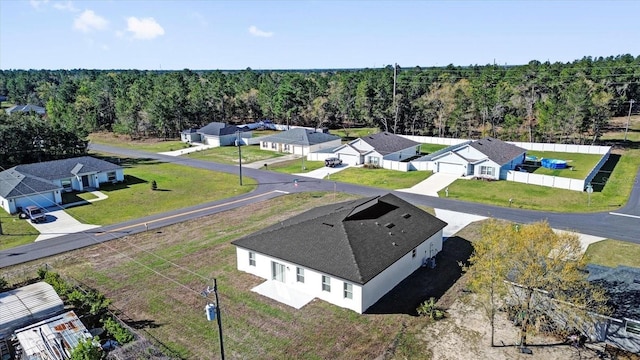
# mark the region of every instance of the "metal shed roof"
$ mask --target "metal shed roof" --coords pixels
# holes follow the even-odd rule
[[[0,293],[0,339],[8,337],[17,329],[53,316],[64,311],[64,304],[51,285],[44,282],[40,282],[17,289]]]

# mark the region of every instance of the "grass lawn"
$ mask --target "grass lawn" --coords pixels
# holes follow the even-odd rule
[[[321,168],[325,166],[323,161],[310,161],[304,160],[304,166],[303,164],[302,157],[301,159],[285,161],[280,162],[272,164],[268,166],[268,170],[284,173],[292,174],[297,173],[305,173]]]
[[[19,219],[17,215],[10,215],[3,211],[5,210],[0,210],[0,221],[2,228],[3,235],[0,235],[0,250],[12,248],[33,242],[40,233],[29,223],[29,220],[23,219]]]
[[[113,134],[114,133],[93,133],[88,136],[88,139],[92,142],[107,145],[150,152],[154,153],[171,151],[188,148],[189,144],[184,143],[178,140],[163,140],[155,138],[143,140],[132,140],[129,136]]]
[[[640,150],[628,150],[623,153],[610,176],[601,178],[606,182],[602,191],[597,191],[591,194],[591,205],[588,204],[588,194],[584,192],[573,191],[506,181],[500,181],[458,180],[449,186],[449,198],[508,207],[510,197],[513,201],[512,206],[517,208],[546,211],[563,212],[582,212],[611,211],[625,204],[630,193],[640,162]],[[620,153],[616,153],[611,156],[618,158]],[[439,196],[445,196],[444,191],[440,191]]]
[[[601,158],[602,155],[572,153],[552,152],[532,151],[527,151],[527,155],[531,155],[535,156],[539,159],[541,158],[550,159],[548,158],[563,160],[567,161],[567,168],[563,169],[550,169],[542,167],[537,168],[533,173],[541,175],[545,175],[556,176],[575,179],[584,179],[594,167]]]
[[[99,190],[107,195],[108,199],[89,204],[67,209],[68,213],[80,221],[85,223],[103,225],[116,223],[158,213],[225,198],[246,193],[255,189],[256,181],[245,177],[243,186],[239,186],[237,175],[219,173],[168,163],[139,159],[123,159],[121,163],[125,168],[125,184],[103,184]],[[159,189],[152,192],[150,183],[155,180]]]
[[[375,134],[381,131],[375,127],[366,127],[364,128],[348,128],[345,132],[345,129],[337,129],[329,130],[330,134],[340,136],[343,140],[348,141],[368,135]]]
[[[63,204],[67,204],[95,199],[98,197],[89,192],[84,192],[80,193],[75,191],[71,192],[63,192],[62,195],[62,200]]]
[[[394,190],[398,189],[409,188],[428,178],[433,173],[430,171],[412,171],[406,172],[384,169],[352,168],[348,168],[337,173],[330,175],[330,179],[334,181],[350,183],[361,185]]]
[[[183,156],[195,159],[227,164],[238,164],[238,148],[235,146],[224,146],[195,152],[184,155]],[[285,154],[277,152],[265,150],[261,150],[258,145],[251,145],[247,146],[242,146],[241,149],[242,160],[243,164],[250,163],[283,156]]]
[[[449,146],[447,145],[434,144],[430,144],[423,143],[421,146],[420,150],[422,154],[430,154],[437,151],[445,148]]]
[[[640,244],[608,239],[591,244],[587,249],[585,254],[586,260],[589,263],[611,267],[621,266],[640,267]]]

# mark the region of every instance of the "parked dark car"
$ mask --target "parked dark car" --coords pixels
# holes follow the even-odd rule
[[[329,158],[325,159],[325,166],[329,167],[333,167],[338,166],[342,164],[342,160],[338,158],[334,157]]]
[[[36,223],[45,222],[46,220],[46,215],[45,210],[37,206],[27,206],[24,210],[24,212],[26,216],[32,223]]]

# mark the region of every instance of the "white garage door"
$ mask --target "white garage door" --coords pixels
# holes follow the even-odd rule
[[[27,206],[33,206],[33,205],[45,208],[55,205],[54,193],[44,193],[36,195],[33,195],[16,199],[16,207],[20,207],[24,208]]]
[[[462,175],[465,173],[465,169],[463,165],[459,164],[440,162],[438,164],[438,172]]]
[[[359,156],[346,154],[338,154],[338,157],[342,160],[344,164],[354,165],[358,165],[359,161]]]

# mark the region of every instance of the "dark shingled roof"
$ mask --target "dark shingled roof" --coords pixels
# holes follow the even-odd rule
[[[65,159],[29,164],[19,165],[4,171],[0,172],[0,196],[7,198],[60,189],[62,188],[55,185],[50,181],[73,177],[79,174],[93,173],[121,169],[121,167],[106,161],[87,156]]]
[[[0,172],[0,196],[6,199],[37,193],[52,191],[62,189],[61,187],[55,185],[49,181],[38,177],[28,175],[26,176],[16,171],[15,167],[4,171]]]
[[[373,147],[376,151],[382,155],[386,155],[406,149],[410,147],[414,147],[420,145],[420,143],[416,142],[394,134],[387,132],[381,132],[376,134],[361,137],[360,139]]]
[[[197,132],[202,133],[208,135],[220,136],[233,134],[239,131],[243,132],[251,130],[249,129],[232,125],[228,125],[224,123],[220,122],[212,122],[197,130]]]
[[[488,137],[483,139],[472,142],[470,146],[485,154],[489,159],[500,165],[504,165],[520,155],[526,152],[526,150],[517,146],[507,143],[495,138]]]
[[[55,180],[73,177],[79,174],[93,173],[121,169],[121,166],[102,160],[88,156],[79,157],[29,164],[16,166],[13,169],[22,174],[39,177],[48,180]]]
[[[589,273],[588,280],[603,287],[605,290],[609,299],[608,304],[613,309],[612,317],[619,319],[627,318],[640,321],[640,268],[621,266],[614,268],[591,264],[587,264],[587,269]]]
[[[303,128],[295,128],[272,135],[264,137],[261,141],[297,145],[315,145],[340,139],[340,137],[335,135],[318,132]]]
[[[446,223],[392,194],[383,196],[371,197],[318,207],[232,242],[236,246],[287,261],[359,284],[365,284],[419,245],[445,227]]]

